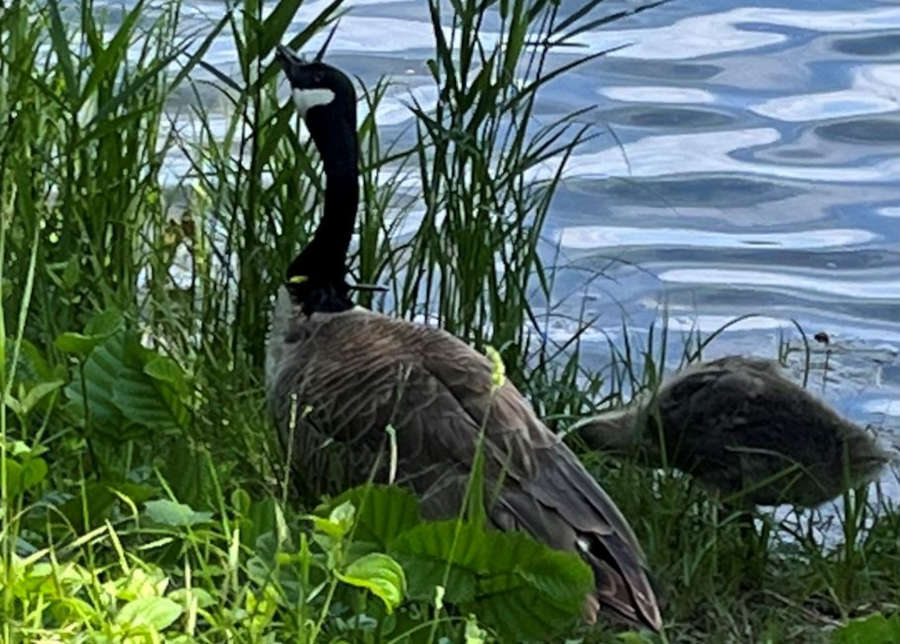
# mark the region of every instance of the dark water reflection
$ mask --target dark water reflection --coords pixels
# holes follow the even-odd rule
[[[866,57],[888,56],[900,53],[900,34],[894,33],[865,37],[838,39],[834,41],[832,46],[835,51],[845,54]]]
[[[820,126],[815,129],[815,135],[824,139],[839,143],[861,143],[867,145],[880,145],[891,146],[895,153],[900,143],[900,115],[894,118],[867,118],[853,119]]]

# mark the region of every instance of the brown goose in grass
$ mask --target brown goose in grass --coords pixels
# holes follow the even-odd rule
[[[812,507],[840,495],[846,483],[855,486],[873,479],[890,458],[863,429],[844,419],[802,387],[787,379],[776,361],[731,356],[708,362],[695,363],[667,379],[654,395],[644,395],[627,407],[578,422],[572,428],[591,448],[618,451],[643,450],[652,466],[663,466],[663,458],[671,466],[688,473],[725,498],[738,496],[745,504],[772,505],[783,503]]]
[[[345,259],[354,227],[358,200],[356,101],[353,85],[343,73],[319,60],[306,63],[282,47],[277,55],[290,82],[294,98],[323,161],[326,178],[324,214],[312,240],[291,264],[278,302],[267,362],[270,407],[291,454],[294,478],[320,477],[314,462],[324,444],[343,446],[360,481],[374,471],[376,480],[389,480],[385,427],[394,427],[397,451],[396,480],[412,488],[420,496],[426,516],[440,518],[457,516],[480,431],[484,430],[486,490],[498,490],[487,508],[490,522],[501,530],[522,530],[557,549],[577,552],[594,570],[597,591],[585,601],[589,620],[594,618],[599,607],[657,630],[662,626],[657,603],[646,576],[642,552],[625,518],[567,447],[536,416],[532,408],[510,382],[494,387],[491,361],[445,331],[382,315],[353,305],[346,280]]]

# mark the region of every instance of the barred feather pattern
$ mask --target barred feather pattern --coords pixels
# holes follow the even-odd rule
[[[269,348],[269,403],[284,443],[291,442],[293,479],[320,478],[315,461],[329,448],[344,450],[347,483],[386,479],[386,426],[395,427],[397,448],[397,482],[410,486],[420,496],[424,514],[431,519],[457,516],[465,491],[465,485],[483,427],[486,490],[500,490],[486,503],[489,520],[500,530],[523,530],[552,547],[579,553],[595,570],[596,594],[586,602],[588,618],[596,618],[597,605],[627,620],[659,629],[662,619],[646,574],[644,557],[630,526],[610,499],[572,453],[536,416],[531,406],[509,381],[494,389],[490,361],[457,338],[443,331],[358,308],[340,313],[315,313],[307,317],[294,309],[288,322],[275,327]]]

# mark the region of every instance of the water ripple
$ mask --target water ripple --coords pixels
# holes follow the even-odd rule
[[[634,142],[624,144],[624,150],[610,148],[596,153],[576,154],[569,158],[564,174],[568,177],[612,176],[655,177],[693,173],[724,174],[729,173],[747,175],[779,177],[783,179],[837,183],[848,182],[894,182],[900,174],[900,157],[872,160],[865,164],[829,166],[762,162],[753,158],[754,149],[777,143],[781,140],[781,133],[775,128],[730,129],[726,134],[720,131],[649,136]],[[547,180],[555,176],[563,159],[562,154],[546,161],[534,169],[531,178]]]
[[[822,275],[815,277],[808,274],[799,274],[730,268],[726,269],[708,267],[665,270],[657,276],[664,282],[700,284],[727,284],[735,286],[750,286],[756,288],[762,287],[787,289],[791,291],[856,299],[900,301],[900,275],[888,275],[868,273],[861,274],[854,279],[848,277],[842,279],[826,277]]]
[[[681,247],[697,247],[727,249],[770,247],[789,250],[830,248],[865,244],[874,241],[878,236],[868,230],[852,229],[837,229],[805,230],[776,233],[746,232],[732,233],[656,227],[652,229],[633,227],[578,226],[564,228],[559,234],[559,241],[563,247],[575,249],[595,249],[607,247],[648,246]]]
[[[843,11],[809,11],[768,7],[742,7],[727,11],[688,16],[669,25],[654,28],[613,30],[584,33],[575,40],[592,51],[599,51],[622,43],[635,43],[611,55],[644,59],[684,59],[756,49],[785,42],[789,37],[777,29],[787,27],[824,32],[845,32],[862,31],[900,24],[900,7],[888,7],[865,10],[850,8]],[[746,26],[754,22],[753,30]]]

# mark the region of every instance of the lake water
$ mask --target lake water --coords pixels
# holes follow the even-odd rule
[[[584,119],[607,125],[616,135],[601,136],[582,147],[572,160],[544,231],[548,251],[561,247],[556,291],[558,317],[546,333],[567,339],[575,329],[564,316],[602,314],[583,345],[586,364],[600,366],[607,362],[607,336],[619,339],[623,312],[637,335],[666,310],[671,329],[712,331],[737,315],[758,314],[731,328],[710,346],[707,356],[739,352],[774,358],[780,336],[799,344],[794,319],[811,335],[824,330],[831,339],[825,379],[825,346],[813,342],[811,385],[848,417],[875,426],[885,444],[900,447],[900,5],[894,0],[768,0],[677,0],[578,38],[586,53],[625,43],[632,45],[575,70],[546,88],[540,110],[543,119],[594,104]],[[383,126],[401,131],[411,118],[404,104],[411,91],[425,106],[435,98],[423,63],[432,53],[431,31],[423,0],[357,0],[329,47],[329,61],[371,83],[387,73],[399,82],[378,117]],[[222,69],[235,63],[229,39],[222,38],[207,58]],[[191,20],[216,19],[225,11],[222,2],[194,2]],[[302,8],[296,29],[327,4],[320,0]],[[896,475],[887,471],[883,483],[890,496],[900,499]],[[584,268],[604,271],[608,278],[585,283]]]

